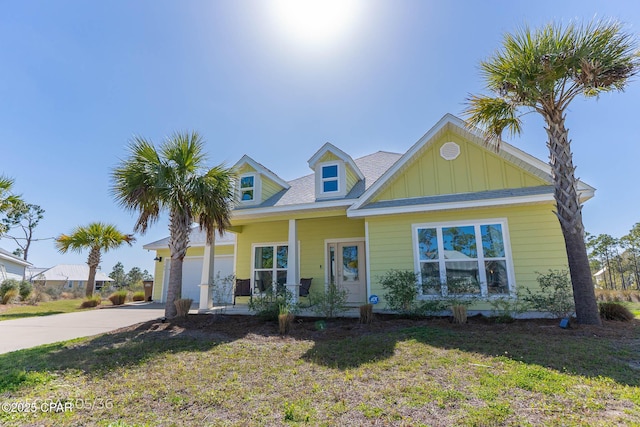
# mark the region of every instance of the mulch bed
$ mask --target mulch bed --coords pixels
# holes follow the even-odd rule
[[[389,314],[376,314],[372,323],[368,325],[359,323],[358,319],[350,318],[339,318],[329,319],[302,317],[296,318],[289,334],[282,338],[278,333],[278,322],[261,319],[255,316],[241,315],[231,315],[191,314],[184,318],[176,318],[163,321],[155,320],[120,329],[113,333],[125,332],[134,330],[138,332],[164,331],[177,335],[216,339],[234,339],[245,338],[257,340],[272,339],[286,339],[319,341],[352,338],[372,334],[390,332],[413,327],[434,327],[468,333],[494,333],[507,332],[534,335],[543,334],[550,337],[602,337],[625,340],[640,338],[640,320],[636,319],[630,322],[603,321],[603,326],[578,325],[573,321],[568,329],[560,328],[558,319],[536,319],[516,320],[510,323],[497,323],[492,319],[480,315],[469,317],[467,324],[455,324],[448,318],[411,319]]]

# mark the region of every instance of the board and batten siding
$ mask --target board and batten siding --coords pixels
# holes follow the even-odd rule
[[[372,201],[391,200],[413,197],[476,192],[494,190],[549,185],[546,181],[523,169],[509,162],[490,150],[468,141],[455,133],[447,132],[430,145],[403,171],[395,177]],[[446,142],[454,142],[460,146],[460,154],[455,160],[445,160],[440,154],[440,147]]]
[[[255,169],[248,164],[243,164],[236,172],[238,176],[245,174],[250,174],[252,173],[256,175],[256,182],[254,182],[255,187],[260,189],[260,203],[265,201],[274,195],[283,190],[281,186],[265,176]],[[259,179],[259,183],[257,182]]]
[[[261,203],[267,200],[284,189],[281,186],[270,179],[262,175],[260,176],[262,189],[261,194]]]
[[[164,282],[164,271],[166,263],[170,263],[171,258],[169,248],[156,250],[156,257],[163,257],[161,262],[155,261],[153,296],[154,301],[160,301],[162,296],[162,286]],[[221,245],[215,247],[215,255],[234,255],[234,245]],[[198,247],[188,247],[185,257],[204,257],[204,249],[203,245]]]
[[[465,221],[476,222],[485,219],[506,219],[509,235],[514,272],[517,291],[526,287],[534,291],[540,288],[537,282],[538,273],[546,273],[550,269],[568,270],[565,246],[558,221],[552,211],[553,203],[516,206],[507,206],[422,213],[418,214],[402,214],[367,218],[368,227],[371,293],[381,297],[380,308],[384,307],[384,292],[378,281],[390,269],[409,270],[414,271],[414,259],[412,233],[412,224],[429,223],[441,223],[453,221]],[[471,308],[484,309],[488,308],[487,304],[479,304]]]
[[[356,174],[352,171],[350,167],[345,166],[346,172],[345,171],[346,177],[346,191],[348,194],[355,185],[356,185],[359,180]]]

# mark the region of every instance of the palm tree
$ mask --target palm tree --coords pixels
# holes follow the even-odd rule
[[[165,140],[158,151],[151,142],[139,137],[134,138],[129,147],[130,157],[122,162],[113,172],[113,193],[116,199],[125,209],[138,212],[139,217],[133,230],[144,233],[151,224],[157,221],[162,211],[169,211],[169,246],[171,259],[165,316],[169,318],[176,316],[175,301],[181,298],[183,261],[189,244],[189,234],[193,223],[198,222],[201,229],[205,230],[208,243],[212,243],[216,229],[221,234],[230,224],[230,218],[233,199],[233,172],[221,165],[209,169],[205,168],[204,140],[196,133],[177,133]]]
[[[4,212],[8,210],[13,206],[21,201],[20,197],[12,193],[14,181],[13,179],[0,175],[0,213]],[[6,232],[7,232],[8,228],[7,224],[1,223],[0,226],[0,236]]]
[[[522,113],[533,111],[541,115],[545,121],[550,153],[550,162],[555,189],[556,212],[565,240],[578,322],[582,324],[601,324],[585,245],[581,206],[568,134],[565,124],[565,113],[572,100],[581,94],[587,97],[597,96],[604,92],[623,90],[631,76],[637,73],[640,66],[636,39],[622,30],[621,24],[610,21],[599,21],[580,26],[572,24],[565,27],[550,24],[533,31],[526,27],[513,34],[506,34],[501,49],[480,64],[486,87],[494,96],[470,96],[466,112],[471,125],[486,128],[487,143],[498,148],[501,135],[505,129],[513,136],[522,131]]]
[[[101,251],[105,252],[119,247],[126,243],[130,245],[136,240],[131,234],[124,234],[117,229],[114,225],[100,222],[95,222],[84,226],[78,226],[68,235],[62,234],[55,239],[55,243],[58,250],[62,253],[66,253],[70,251],[79,253],[86,249],[90,250],[87,262],[89,269],[89,275],[86,288],[86,297],[92,297],[94,290],[96,272],[101,259]]]

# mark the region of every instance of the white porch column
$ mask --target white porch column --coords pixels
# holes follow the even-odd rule
[[[298,259],[298,247],[297,224],[295,219],[289,220],[288,241],[287,277],[287,290],[293,294],[293,302],[297,302],[299,294]]]
[[[209,244],[205,245],[201,278],[200,292],[199,311],[206,311],[212,307],[212,302],[211,298],[212,294],[212,287],[214,284],[214,277],[215,271],[214,267],[215,253],[215,233],[214,231],[213,241]]]

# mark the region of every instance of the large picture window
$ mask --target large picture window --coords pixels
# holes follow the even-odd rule
[[[468,295],[508,295],[513,285],[509,274],[511,262],[507,246],[505,221],[490,221],[480,223],[422,224],[413,226],[414,234],[414,249],[416,269],[419,275],[420,293],[425,296]]]
[[[273,284],[285,285],[287,277],[288,255],[288,246],[275,244],[273,245],[266,245],[254,246],[253,279],[254,277],[254,289],[259,292],[265,292],[273,289]]]

